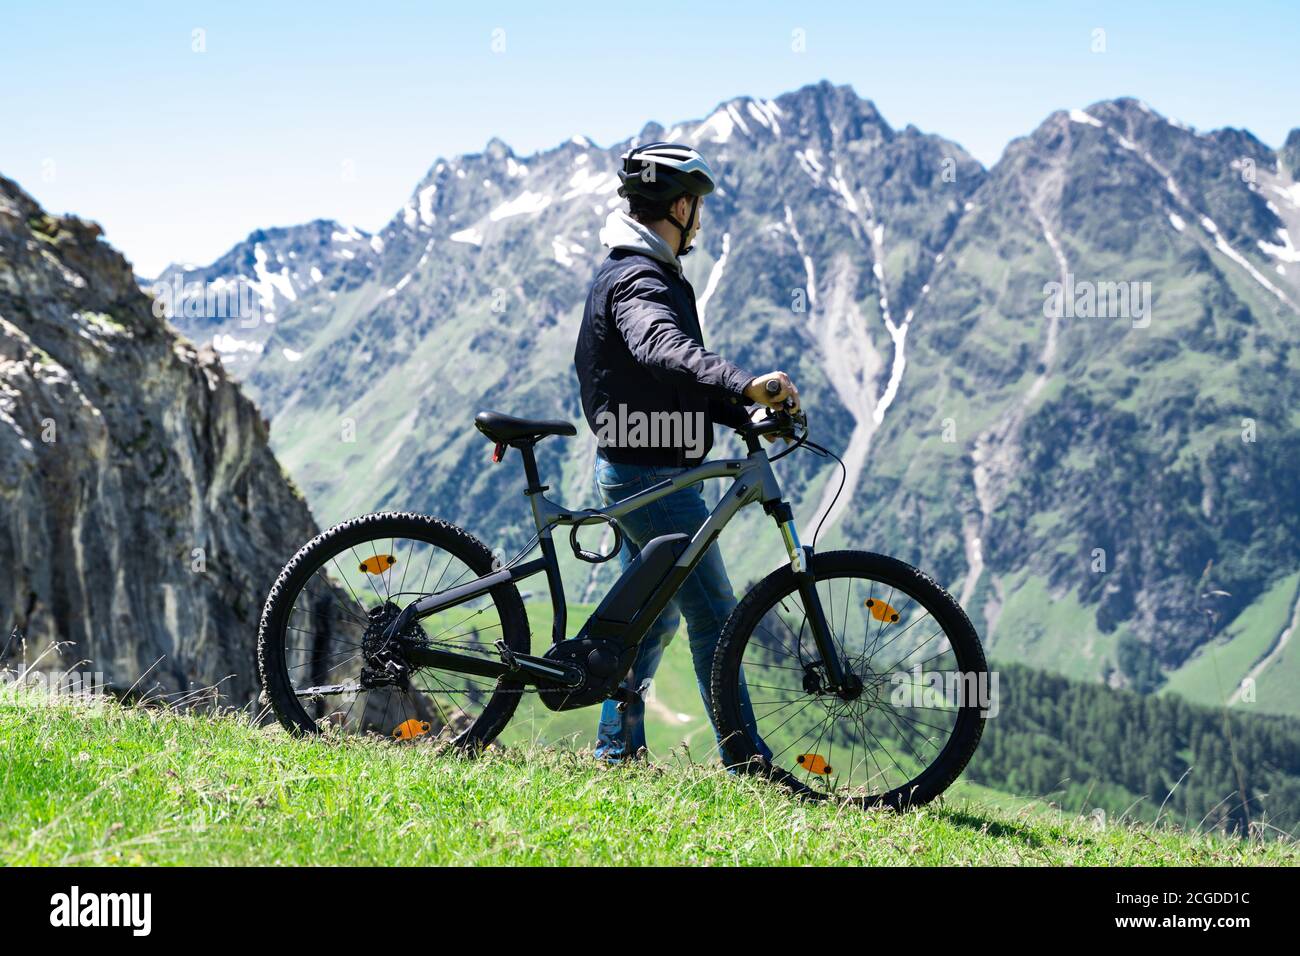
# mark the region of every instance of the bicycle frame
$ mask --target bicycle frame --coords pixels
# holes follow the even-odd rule
[[[748,457],[705,462],[601,510],[569,509],[545,496],[546,486],[541,485],[531,442],[518,444],[528,482],[525,494],[529,497],[542,556],[522,564],[508,566],[477,579],[419,599],[404,608],[387,631],[395,637],[414,621],[469,601],[500,587],[545,572],[553,610],[552,643],[566,640],[567,608],[552,532],[555,528],[616,520],[669,495],[709,479],[732,478],[731,486],[691,539],[647,605],[648,621],[634,638],[637,642],[739,509],[757,502],[777,521],[793,570],[800,582],[801,597],[830,682],[837,687],[842,681],[843,667],[833,643],[809,568],[813,550],[800,544],[790,504],[782,499],[780,486],[765,452],[751,439]],[[435,648],[411,646],[406,653],[413,664],[487,677],[511,676],[534,684],[554,685],[568,683],[572,675],[555,662],[524,654],[512,655],[513,660],[499,662]]]

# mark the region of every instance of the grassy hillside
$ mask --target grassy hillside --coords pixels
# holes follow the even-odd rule
[[[511,748],[472,762],[425,748],[355,740],[296,740],[238,717],[200,717],[98,704],[45,702],[24,694],[0,700],[0,738],[7,760],[0,782],[0,864],[880,864],[1295,865],[1300,859],[1295,843],[1239,841],[1163,828],[1099,824],[1036,805],[984,799],[972,788],[936,806],[903,815],[797,803],[773,788],[690,761],[678,750],[651,766],[601,769],[580,751]]]
[[[1292,625],[1300,600],[1300,576],[1300,572],[1279,579],[1229,625],[1221,636],[1203,646],[1172,674],[1162,692],[1177,694],[1195,702],[1215,706],[1227,703],[1242,710],[1300,716],[1300,703],[1294,691],[1300,672],[1300,658],[1289,638],[1283,643],[1280,638]],[[1242,680],[1256,678],[1253,699],[1242,700]]]

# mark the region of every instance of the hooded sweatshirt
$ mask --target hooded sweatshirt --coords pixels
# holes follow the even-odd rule
[[[666,241],[652,229],[634,219],[625,212],[617,211],[610,213],[599,234],[602,244],[612,250],[621,249],[639,253],[658,260],[680,275],[682,270],[680,261]]]
[[[657,233],[622,212],[612,212],[599,236],[611,252],[598,270],[587,298],[574,356],[585,417],[598,439],[598,453],[613,462],[685,467],[699,463],[711,449],[714,423],[734,426],[748,422],[743,392],[754,375],[705,348],[693,291],[673,250]]]

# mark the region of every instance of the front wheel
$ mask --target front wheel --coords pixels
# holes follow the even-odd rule
[[[814,555],[811,566],[816,588],[846,679],[840,687],[832,687],[809,623],[796,577],[788,566],[771,573],[747,594],[728,619],[717,647],[712,676],[713,715],[727,765],[766,775],[805,796],[820,799],[842,798],[866,807],[880,805],[901,809],[926,803],[942,793],[962,772],[977,746],[989,704],[986,660],[974,629],[957,602],[928,575],[896,559],[868,552],[842,551]]]

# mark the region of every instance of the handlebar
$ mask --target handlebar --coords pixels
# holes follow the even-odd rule
[[[787,396],[781,410],[771,409],[765,419],[740,426],[735,429],[744,439],[749,450],[752,452],[760,449],[759,438],[768,435],[794,437],[798,428],[807,431],[807,415],[801,410],[795,410],[795,401]],[[765,385],[765,390],[770,397],[779,394],[782,387],[777,380],[769,380]]]

